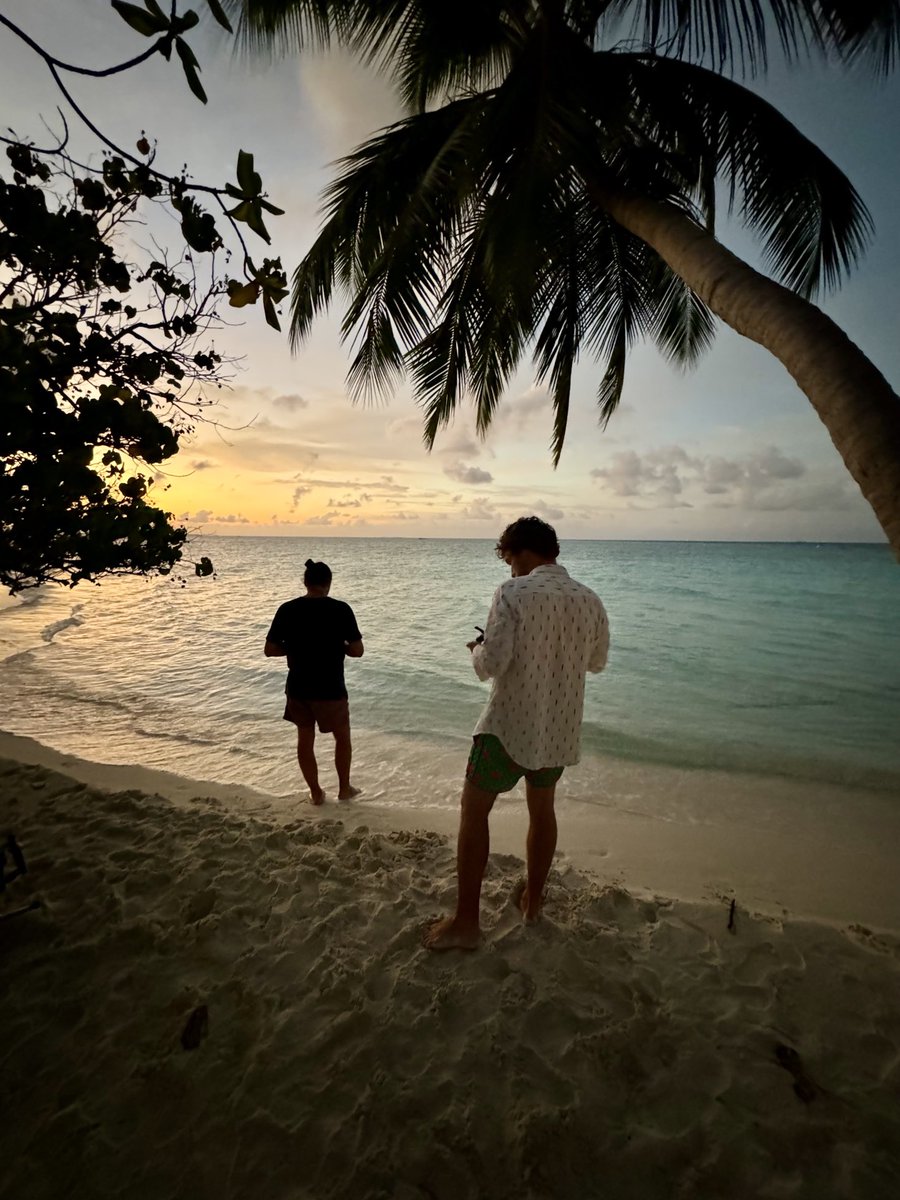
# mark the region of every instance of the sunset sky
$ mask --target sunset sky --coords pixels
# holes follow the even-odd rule
[[[296,357],[254,308],[225,313],[232,325],[216,337],[219,348],[243,361],[216,411],[217,425],[203,425],[170,464],[160,502],[197,532],[490,537],[511,518],[533,511],[554,522],[564,537],[819,540],[883,540],[880,530],[807,401],[772,356],[721,326],[713,349],[694,373],[678,374],[650,347],[632,351],[622,405],[605,432],[598,429],[594,396],[603,369],[584,359],[577,374],[567,445],[557,471],[550,465],[550,402],[525,369],[515,378],[487,441],[478,441],[468,407],[429,455],[422,446],[420,413],[405,388],[380,407],[354,407],[343,382],[351,353],[338,339],[339,309],[318,324],[310,341]],[[200,182],[220,183],[233,177],[238,148],[252,150],[272,200],[288,211],[269,223],[275,248],[291,271],[316,235],[320,191],[330,177],[329,164],[399,113],[387,84],[343,55],[253,65],[233,59],[231,41],[205,28],[191,37],[211,103],[205,108],[191,97],[177,64],[152,63],[111,81],[76,80],[74,90],[90,114],[111,137],[130,149],[143,130],[159,141],[158,167],[175,171],[185,160]],[[900,385],[897,294],[900,275],[900,214],[896,200],[900,144],[900,78],[883,83],[805,65],[753,84],[831,155],[857,186],[875,218],[876,236],[860,269],[822,305],[895,384]],[[87,66],[109,66],[146,48],[104,0],[0,0],[0,10],[61,58]],[[57,128],[55,89],[39,58],[0,29],[4,125],[46,144],[39,113]],[[734,226],[719,232],[735,252],[759,263],[753,243]]]

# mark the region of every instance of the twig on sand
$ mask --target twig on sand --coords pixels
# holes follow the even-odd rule
[[[807,1104],[811,1103],[821,1091],[806,1073],[799,1055],[796,1050],[782,1043],[778,1043],[775,1047],[775,1060],[794,1077],[794,1090],[799,1099]]]
[[[181,1035],[181,1042],[183,1049],[188,1050],[197,1048],[202,1040],[208,1033],[209,1024],[208,1015],[208,1009],[206,1005],[202,1005],[193,1010],[188,1019]]]

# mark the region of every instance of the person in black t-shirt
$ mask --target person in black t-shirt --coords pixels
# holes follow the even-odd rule
[[[344,680],[344,656],[363,657],[364,645],[353,611],[347,603],[329,597],[333,573],[325,563],[306,560],[304,576],[306,594],[283,604],[278,608],[266,638],[264,652],[267,657],[287,656],[288,666],[284,719],[293,722],[298,730],[298,762],[314,805],[323,804],[325,794],[319,783],[317,762],[314,751],[316,724],[321,732],[334,734],[339,800],[350,800],[360,792],[349,783],[352,752],[348,698]]]

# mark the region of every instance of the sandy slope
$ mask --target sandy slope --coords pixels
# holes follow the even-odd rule
[[[0,1068],[7,1116],[0,1126],[1,1195],[43,1200],[102,1197],[279,1200],[310,1198],[652,1198],[894,1197],[900,1160],[900,942],[883,934],[738,914],[735,934],[726,931],[727,908],[639,898],[568,869],[553,875],[544,925],[523,929],[506,899],[522,864],[511,856],[493,856],[486,885],[487,946],[475,955],[432,956],[419,948],[420,926],[452,899],[452,850],[436,833],[372,832],[316,817],[281,826],[235,817],[211,799],[177,806],[137,791],[104,794],[41,767],[0,761],[0,812],[29,856],[31,876],[10,888],[11,901],[35,894],[42,910],[0,923]],[[195,1049],[182,1049],[181,1030],[200,1004],[208,1008],[208,1032]],[[779,1064],[778,1044],[798,1052],[800,1063]]]

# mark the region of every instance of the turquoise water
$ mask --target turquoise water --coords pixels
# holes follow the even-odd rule
[[[217,579],[187,582],[125,579],[69,591],[47,589],[0,613],[0,638],[6,658],[0,688],[4,728],[100,761],[135,761],[199,777],[247,782],[278,794],[295,787],[295,767],[285,752],[285,727],[280,719],[283,664],[261,657],[265,632],[277,604],[298,592],[303,560],[310,556],[330,562],[335,576],[332,594],[352,604],[365,638],[366,657],[347,666],[354,726],[363,739],[402,739],[414,760],[417,744],[463,750],[487,693],[470,669],[465,643],[484,621],[493,590],[508,572],[485,540],[215,538],[193,548],[214,558]],[[576,541],[565,543],[560,562],[602,597],[610,615],[612,646],[608,671],[588,681],[583,742],[585,754],[641,763],[777,775],[900,791],[900,569],[884,546]]]

